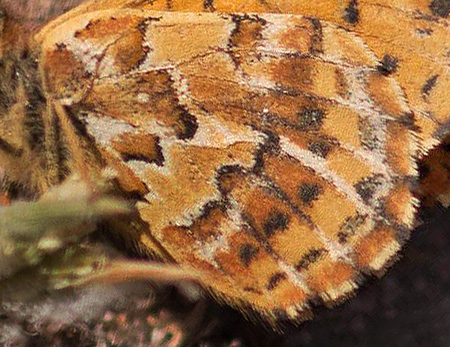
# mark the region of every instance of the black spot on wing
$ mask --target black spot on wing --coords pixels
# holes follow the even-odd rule
[[[352,25],[356,24],[359,20],[359,14],[358,3],[356,0],[352,0],[345,9],[343,17],[345,21]]]
[[[434,87],[435,86],[438,79],[439,75],[434,75],[425,82],[421,89],[422,97],[425,99],[431,92],[431,91]]]
[[[279,136],[274,133],[267,131],[265,132],[266,136],[266,140],[261,144],[260,148],[263,152],[267,153],[278,154],[280,150],[280,146],[279,144],[280,140]]]
[[[284,273],[278,272],[271,276],[268,283],[266,288],[267,288],[268,291],[272,291],[282,280],[286,278],[286,274]]]
[[[300,130],[309,131],[316,130],[320,127],[325,116],[324,110],[317,108],[306,108],[298,113],[298,127]]]
[[[272,211],[267,219],[264,223],[263,225],[263,229],[266,235],[270,236],[276,232],[285,230],[287,227],[289,223],[289,216],[279,211]]]
[[[301,201],[306,205],[307,205],[311,204],[315,199],[316,201],[318,196],[322,191],[322,189],[320,185],[316,184],[305,183],[301,185],[300,185],[298,193],[299,196]]]
[[[360,196],[365,203],[370,203],[379,186],[382,184],[382,177],[379,175],[375,175],[373,176],[364,178],[354,185],[354,187],[356,191]]]
[[[432,0],[430,4],[430,10],[431,10],[433,14],[440,16],[444,18],[447,18],[450,12],[450,1],[448,0]]]
[[[333,148],[327,142],[323,141],[317,141],[312,143],[308,146],[308,150],[317,155],[323,158],[327,158],[326,157],[331,150]]]
[[[195,135],[198,129],[198,127],[197,118],[193,115],[191,114],[187,111],[183,109],[183,110],[180,115],[180,129],[177,135],[178,138],[182,140],[188,140],[192,139]]]
[[[205,10],[207,10],[211,12],[215,12],[216,8],[215,10],[214,1],[216,0],[204,0],[203,2],[203,6]]]
[[[244,266],[248,267],[251,262],[255,257],[259,251],[259,250],[252,245],[250,244],[245,244],[240,247],[239,252],[239,258],[243,264]]]
[[[398,66],[398,59],[390,55],[386,54],[383,58],[380,63],[377,67],[378,73],[379,71],[382,75],[387,76],[391,74],[397,70]]]
[[[326,251],[325,249],[313,249],[304,255],[295,266],[296,270],[300,271],[308,269],[308,267],[319,259]]]

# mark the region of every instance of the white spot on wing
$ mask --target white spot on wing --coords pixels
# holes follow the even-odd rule
[[[126,132],[131,132],[136,131],[134,127],[122,120],[105,117],[100,117],[93,114],[89,113],[85,118],[87,129],[90,134],[95,137],[96,141],[105,146],[109,146],[111,140]]]
[[[143,103],[147,103],[150,99],[150,97],[148,93],[145,93],[141,92],[137,94],[137,97],[139,101]]]

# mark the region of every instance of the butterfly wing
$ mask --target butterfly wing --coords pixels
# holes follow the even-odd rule
[[[265,17],[165,14],[135,11],[105,11],[69,21],[45,42],[43,60],[48,92],[66,105],[86,112],[85,122],[90,135],[109,152],[110,159],[122,174],[128,173],[134,180],[122,179],[124,183],[141,182],[145,187],[135,187],[148,200],[140,205],[141,217],[150,224],[149,233],[177,260],[205,270],[204,284],[234,303],[243,301],[268,314],[279,309],[294,315],[314,295],[335,299],[355,288],[353,282],[361,269],[379,270],[400,246],[396,232],[411,225],[413,202],[406,178],[414,175],[414,136],[402,116],[409,111],[394,81],[377,70],[377,59],[354,36],[333,25],[302,17],[269,15]],[[391,92],[402,112],[386,113],[369,91],[372,81],[381,80]],[[336,50],[336,40],[347,47]],[[320,45],[317,41],[318,31],[323,35]],[[376,238],[378,246],[369,246]]]
[[[122,190],[140,195],[138,206],[142,219],[149,225],[139,242],[154,250],[162,245],[166,257],[204,271],[203,284],[220,298],[239,307],[249,306],[265,316],[275,318],[280,314],[295,318],[309,307],[308,302],[316,298],[335,303],[353,291],[363,273],[380,273],[394,257],[407,237],[413,222],[416,201],[411,192],[411,184],[416,179],[417,131],[411,119],[412,110],[400,84],[380,67],[380,59],[358,35],[330,22],[303,16],[275,14],[241,15],[155,12],[124,9],[94,12],[70,19],[47,33],[42,44],[42,68],[47,95],[79,118],[79,135],[95,140],[109,165],[115,169]]]

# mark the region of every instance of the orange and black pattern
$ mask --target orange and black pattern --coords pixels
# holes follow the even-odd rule
[[[450,35],[446,19],[450,10],[440,2],[398,0],[393,2],[345,1],[232,1],[115,1],[90,1],[53,22],[36,35],[32,45],[40,63],[30,68],[42,95],[32,116],[25,110],[16,114],[15,107],[7,106],[4,118],[8,123],[19,119],[22,125],[37,119],[41,122],[40,133],[24,131],[42,140],[42,162],[16,174],[13,162],[32,156],[34,140],[17,146],[5,135],[0,135],[0,154],[9,160],[4,169],[9,181],[40,193],[72,172],[109,177],[121,193],[135,200],[141,219],[138,245],[165,260],[186,264],[202,271],[202,285],[219,299],[237,307],[249,307],[271,321],[281,317],[299,320],[317,299],[331,305],[351,295],[364,275],[381,274],[395,258],[413,228],[417,206],[418,160],[445,136],[450,108],[445,93],[449,88],[448,58]],[[24,101],[31,98],[24,87]],[[7,105],[24,105],[20,100]]]

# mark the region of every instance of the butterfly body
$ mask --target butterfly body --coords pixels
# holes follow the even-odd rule
[[[450,33],[442,17],[419,15],[406,0],[396,7],[345,2],[322,1],[323,8],[299,0],[281,10],[251,3],[216,13],[154,11],[159,5],[122,1],[112,6],[95,0],[45,27],[35,38],[40,58],[36,73],[42,87],[41,118],[44,137],[42,162],[37,166],[44,172],[35,179],[27,178],[38,194],[73,171],[85,176],[110,174],[116,187],[124,196],[135,197],[142,224],[136,243],[164,260],[186,264],[202,272],[201,284],[220,300],[239,307],[249,307],[270,320],[283,316],[298,320],[316,298],[331,304],[346,298],[356,289],[361,277],[369,273],[381,274],[397,255],[412,228],[418,202],[412,191],[418,179],[417,160],[441,138],[450,105],[441,98],[448,85],[448,74],[443,66]],[[380,30],[382,25],[402,24],[397,35]],[[415,77],[418,61],[432,72]],[[426,25],[433,32],[428,35],[418,24]],[[413,46],[402,44],[401,39],[409,38]],[[188,4],[180,10],[194,11]],[[11,168],[6,175],[14,176]]]

